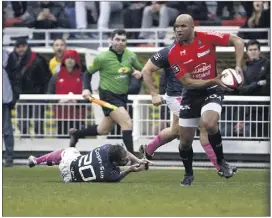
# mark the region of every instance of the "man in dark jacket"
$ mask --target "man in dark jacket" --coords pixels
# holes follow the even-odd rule
[[[6,68],[12,83],[11,85],[14,89],[16,94],[42,94],[46,93],[48,83],[51,77],[50,71],[46,60],[36,53],[31,51],[30,47],[25,39],[19,38],[16,42],[14,50],[9,56],[8,63]],[[17,109],[17,113],[19,128],[25,137],[29,132],[29,123],[32,118],[34,118],[34,126],[35,134],[43,135],[44,129],[43,124],[44,110],[44,106],[37,103],[37,101],[32,105],[18,105]],[[28,100],[28,104],[31,102]]]
[[[9,55],[7,51],[3,49],[2,53],[3,57],[3,66],[2,64],[3,72],[3,77],[2,75],[3,83],[3,89],[2,110],[2,118],[3,124],[2,128],[3,136],[5,147],[5,158],[4,156],[5,162],[5,167],[9,167],[13,166],[13,156],[14,142],[13,129],[11,119],[11,111],[14,107],[14,106],[16,99],[12,96],[16,96],[12,88],[10,79],[9,79],[7,71],[5,70],[7,63]]]
[[[261,55],[260,47],[260,43],[256,40],[250,40],[246,46],[248,58],[245,65],[243,70],[244,74],[244,82],[243,86],[239,90],[239,94],[243,95],[252,96],[270,96],[270,65],[269,61]],[[244,124],[239,123],[235,126],[241,127],[236,130],[238,132],[243,132],[243,128],[249,129],[249,121],[258,121],[251,124],[251,136],[260,136],[258,137],[268,136],[268,132],[269,111],[269,106],[257,109],[256,107],[246,108],[246,118],[247,122]],[[261,102],[265,105],[270,103]]]
[[[269,96],[270,94],[270,64],[268,59],[264,58],[261,54],[260,47],[260,43],[256,40],[250,40],[246,46],[248,58],[245,65],[243,70],[244,72],[244,76],[245,78],[243,86],[239,89],[239,93],[242,95],[248,95],[253,96],[251,95],[260,96]]]

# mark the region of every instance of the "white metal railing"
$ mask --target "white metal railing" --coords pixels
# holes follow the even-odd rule
[[[95,29],[44,29],[20,28],[17,28],[11,27],[13,28],[4,28],[3,32],[4,44],[15,43],[9,38],[16,36],[27,36],[30,38],[29,43],[34,44],[44,43],[46,47],[50,46],[53,41],[51,38],[51,34],[54,33],[68,34],[75,33],[92,33],[97,34],[97,39],[77,39],[73,40],[71,39],[67,40],[67,45],[74,44],[99,44],[99,47],[105,47],[104,43],[109,43],[109,39],[105,39],[104,35],[113,31],[115,29],[105,29],[101,30]],[[154,35],[154,39],[129,39],[127,43],[151,43],[155,45],[155,47],[159,47],[159,44],[162,43],[170,44],[172,41],[172,39],[159,39],[159,32],[163,31],[166,32],[173,33],[172,27],[170,28],[140,28],[126,29],[127,32],[149,32]],[[206,27],[202,26],[198,26],[194,28],[198,30],[220,31],[221,32],[237,34],[237,32],[268,32],[268,39],[259,39],[261,43],[266,43],[270,46],[270,28],[248,28],[226,27],[210,26]],[[34,33],[43,33],[45,38],[46,39],[40,40],[33,40],[32,38]],[[244,40],[247,42],[247,39]]]
[[[94,124],[96,119],[94,109],[90,103],[84,102],[81,95],[21,95],[20,100],[16,106],[16,112],[12,122],[16,128],[15,136],[24,137],[68,137],[68,129],[72,127],[79,128],[89,125]],[[220,124],[221,131],[224,138],[235,139],[250,139],[268,140],[270,136],[270,98],[259,96],[225,96],[225,99]],[[144,138],[150,138],[158,134],[160,130],[170,125],[171,121],[171,116],[166,106],[156,107],[152,106],[150,95],[129,95],[129,99],[134,103],[128,105],[128,111],[133,112],[133,135],[135,141]],[[114,137],[120,137],[120,130],[115,126],[114,130],[108,135]],[[65,100],[70,100],[70,103],[58,103],[60,99]],[[76,99],[78,103],[71,102]]]

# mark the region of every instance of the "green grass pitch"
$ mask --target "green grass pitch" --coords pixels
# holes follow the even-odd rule
[[[54,167],[36,167],[32,169],[25,167],[16,167],[3,169],[3,216],[269,216],[270,212],[270,179],[268,170],[254,170],[240,169],[238,173],[232,178],[228,180],[220,177],[212,169],[204,170],[195,170],[195,181],[191,187],[180,187],[179,184],[185,170],[152,170],[145,172],[131,174],[120,183],[111,184],[93,183],[77,183],[65,184],[61,182],[58,168]]]

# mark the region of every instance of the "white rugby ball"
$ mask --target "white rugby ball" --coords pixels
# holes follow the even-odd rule
[[[228,68],[229,69],[225,69],[222,73],[222,75],[221,80],[223,84],[232,89],[236,89],[241,83],[242,82],[242,78],[234,69]]]

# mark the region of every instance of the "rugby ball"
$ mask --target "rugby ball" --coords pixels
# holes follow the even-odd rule
[[[222,73],[222,75],[221,80],[223,84],[232,89],[236,89],[241,83],[242,82],[242,78],[234,69],[228,68],[229,69],[225,69]]]

